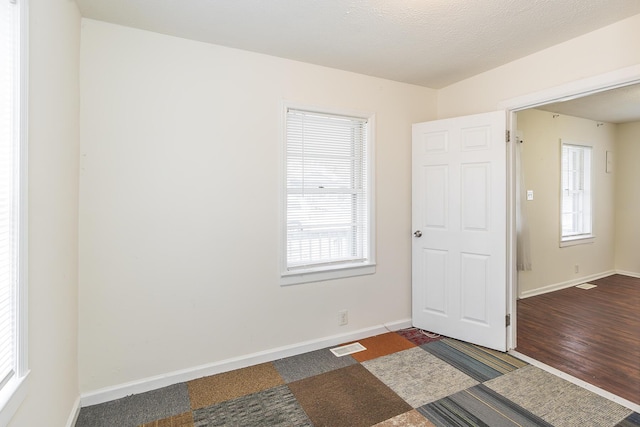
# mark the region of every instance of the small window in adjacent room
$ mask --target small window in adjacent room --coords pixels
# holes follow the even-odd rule
[[[26,196],[25,192],[26,160],[26,69],[27,48],[24,43],[26,31],[26,0],[0,0],[0,276],[0,425],[6,425],[26,395],[27,362],[26,347],[26,239]]]
[[[373,149],[373,115],[344,114],[287,106],[285,110],[283,230],[282,267],[282,284],[292,284],[374,273],[374,246],[372,157]]]
[[[569,143],[562,141],[561,168],[561,246],[568,246],[576,244],[592,242],[593,237],[592,228],[593,217],[592,212],[592,147],[584,145]]]

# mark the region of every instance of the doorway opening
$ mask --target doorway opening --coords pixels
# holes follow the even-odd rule
[[[629,86],[640,82],[640,66],[634,66],[599,76],[571,83],[560,87],[510,100],[500,105],[501,109],[507,110],[510,121],[509,127],[513,136],[517,135],[518,128],[517,117],[518,113],[535,108],[544,109],[546,105],[585,97],[618,88]],[[517,171],[515,165],[515,150],[516,138],[512,138],[509,148],[508,172],[509,180],[508,192],[510,197],[508,203],[509,219],[508,276],[509,283],[508,290],[509,294],[508,310],[513,320],[508,336],[508,347],[512,352],[530,362],[553,372],[553,368],[543,365],[532,357],[528,357],[518,352],[517,346],[518,316],[518,299],[523,295],[523,290],[519,285],[516,264],[517,253],[516,228],[516,198],[515,187]],[[560,371],[555,373],[571,381],[631,408],[637,412],[640,406],[603,390]],[[524,135],[525,142],[528,135]],[[576,268],[573,264],[569,268]]]

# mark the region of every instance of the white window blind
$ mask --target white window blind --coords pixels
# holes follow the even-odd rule
[[[286,264],[285,269],[290,272],[313,269],[327,269],[368,262],[370,258],[370,235],[368,141],[367,119],[288,108],[286,112],[286,152],[285,156],[286,192]]]
[[[562,239],[567,240],[591,237],[592,231],[592,208],[591,185],[591,161],[592,147],[562,143],[562,205],[561,209]]]
[[[19,180],[19,69],[19,14],[18,5],[9,0],[0,0],[0,391],[16,373],[16,314],[18,250]]]

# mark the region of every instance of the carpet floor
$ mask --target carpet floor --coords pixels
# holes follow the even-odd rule
[[[76,427],[156,427],[265,426],[390,427],[394,426],[417,427],[473,426],[640,427],[639,414],[506,354],[447,338],[424,334],[413,328],[359,340],[367,350],[338,358],[328,349],[321,350],[203,378],[81,409]]]

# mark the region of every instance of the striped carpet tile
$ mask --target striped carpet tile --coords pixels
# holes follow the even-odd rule
[[[483,382],[497,377],[527,365],[527,364],[512,356],[482,347],[447,338],[441,340],[422,345],[422,348],[435,356],[459,369],[478,381]]]
[[[640,413],[633,413],[615,426],[617,427],[640,427]]]
[[[552,425],[523,408],[512,402],[490,389],[481,384],[421,407],[417,410],[437,427],[448,427],[455,426],[464,427],[468,426],[507,427],[530,427],[545,426],[552,427]]]

